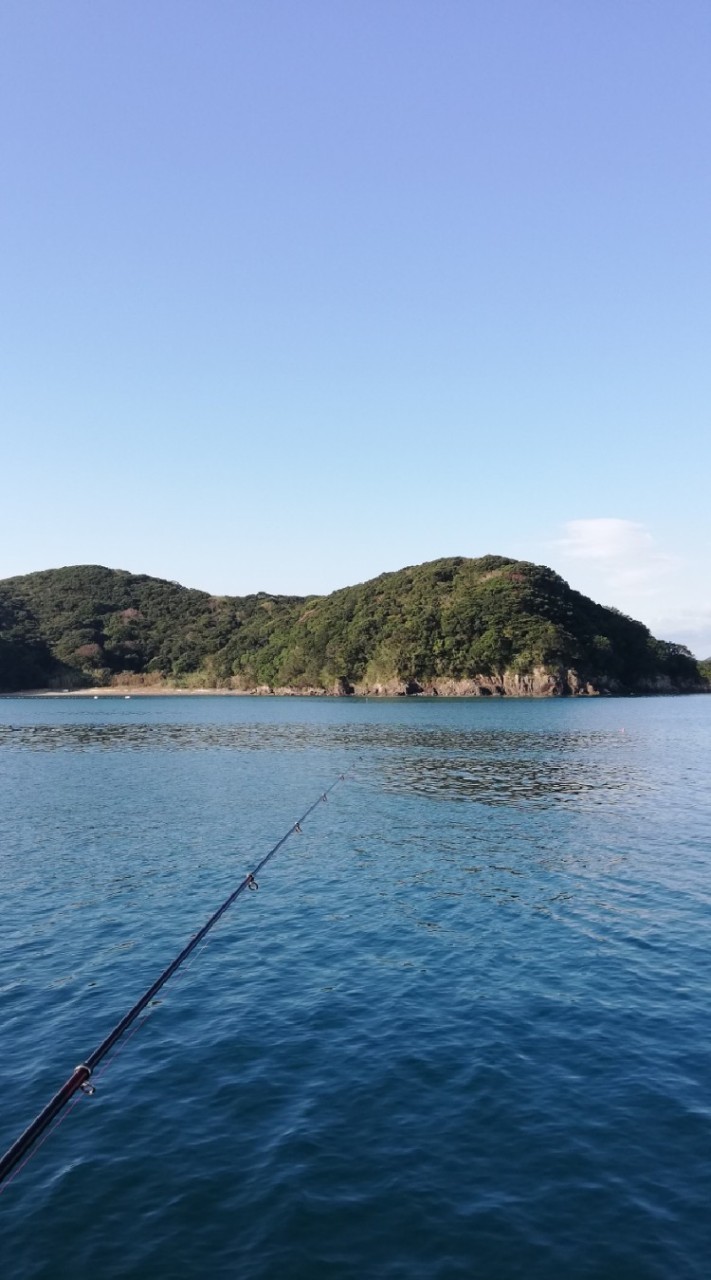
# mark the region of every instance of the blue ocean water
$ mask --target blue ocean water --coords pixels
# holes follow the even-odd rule
[[[711,1272],[711,972],[708,961],[711,890],[711,698],[564,701],[263,699],[187,698],[0,700],[0,1149],[4,1149],[239,881],[339,772],[353,771],[264,870],[259,892],[242,895],[194,962],[165,989],[148,1019],[0,1197],[0,1270],[5,1280],[233,1278],[244,1280],[552,1280],[691,1280]]]

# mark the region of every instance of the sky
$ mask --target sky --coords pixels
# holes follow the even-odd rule
[[[502,554],[549,564],[577,588],[646,622],[655,633],[711,656],[710,329],[711,309],[711,7],[707,1],[567,0],[182,0],[4,0],[0,14],[0,578],[64,564],[97,563],[163,577],[218,593],[319,593],[439,556]]]

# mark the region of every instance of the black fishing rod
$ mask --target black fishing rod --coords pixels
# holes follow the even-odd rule
[[[76,1067],[64,1084],[0,1160],[0,1186],[7,1178],[80,1088],[87,1093],[93,1093],[93,1087],[88,1083],[97,1066],[106,1056],[234,902],[244,891],[258,889],[256,877],[270,860],[294,833],[301,833],[301,825],[339,783],[345,781],[346,774],[342,774],[318,798],[291,827],[224,901],[195,935],[94,1051]]]

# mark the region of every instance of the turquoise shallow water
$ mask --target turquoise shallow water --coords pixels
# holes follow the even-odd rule
[[[711,972],[709,967],[711,698],[588,701],[392,701],[265,699],[0,700],[0,1147],[10,1142],[232,888],[338,772],[355,771],[264,871],[259,893],[244,895],[96,1084],[0,1198],[2,1277],[288,1280],[594,1278],[601,1280],[707,1279],[711,1254]]]

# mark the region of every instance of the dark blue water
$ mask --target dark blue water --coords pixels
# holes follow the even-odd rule
[[[0,1198],[0,1273],[9,1278],[319,1280],[522,1279],[705,1280],[711,1268],[710,825],[711,697],[602,701],[409,701],[178,699],[0,701],[0,1148],[10,1142],[231,889],[340,771],[356,769],[263,872],[260,891],[241,897],[194,964],[168,986],[147,1021]]]

